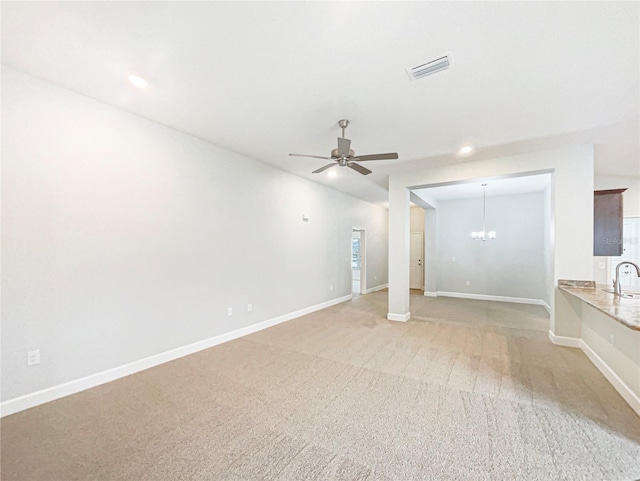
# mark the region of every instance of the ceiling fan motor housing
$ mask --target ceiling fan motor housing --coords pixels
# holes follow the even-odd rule
[[[339,159],[343,156],[342,155],[338,153],[338,149],[333,149],[331,152],[331,157],[335,159]],[[347,157],[349,158],[353,158],[355,155],[355,154],[354,150],[350,149]]]

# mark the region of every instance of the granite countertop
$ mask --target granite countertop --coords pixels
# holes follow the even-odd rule
[[[634,330],[640,331],[640,298],[626,298],[603,291],[610,286],[597,285],[592,281],[582,281],[558,280],[558,288],[573,295],[624,325]]]

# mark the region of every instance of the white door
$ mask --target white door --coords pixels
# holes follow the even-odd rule
[[[423,251],[424,245],[422,232],[412,232],[410,239],[410,289],[423,289],[423,282],[424,278],[423,269]]]

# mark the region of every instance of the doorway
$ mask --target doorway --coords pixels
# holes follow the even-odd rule
[[[410,289],[417,289],[422,290],[424,287],[424,272],[423,268],[424,248],[423,232],[411,232],[410,241]]]
[[[352,228],[351,249],[351,262],[352,284],[352,294],[355,296],[366,293],[366,272],[365,237],[365,230],[358,228]]]

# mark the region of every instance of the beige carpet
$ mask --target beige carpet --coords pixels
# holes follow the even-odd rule
[[[314,480],[634,480],[640,478],[640,420],[580,350],[553,346],[545,333],[546,312],[536,307],[463,300],[412,298],[412,309],[421,319],[402,324],[386,321],[386,292],[377,292],[158,367],[3,419],[1,425],[1,467],[3,480]]]

